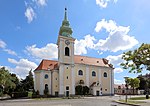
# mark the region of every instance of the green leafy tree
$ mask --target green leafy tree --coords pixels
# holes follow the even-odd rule
[[[16,87],[15,80],[13,76],[13,74],[9,73],[10,72],[6,69],[4,68],[6,67],[2,67],[1,69],[0,67],[0,84],[3,92],[10,95],[10,97],[12,93]]]
[[[82,95],[82,93],[83,89],[82,91],[83,87],[81,85],[77,85],[75,88],[76,94],[78,95]]]
[[[30,70],[29,73],[28,77],[27,75],[25,79],[21,81],[22,84],[21,85],[25,91],[29,91],[30,89],[34,89],[34,82],[33,77],[32,70]]]
[[[121,66],[125,69],[129,69],[129,72],[139,73],[143,70],[146,69],[144,70],[149,70],[150,72],[150,44],[145,44],[143,43],[140,47],[132,51],[129,51],[123,54],[122,59],[125,60],[122,64],[121,62]]]
[[[133,89],[133,94],[136,94],[134,92],[136,87],[137,89],[139,86],[140,80],[137,78],[128,78],[127,81],[128,85],[130,85]]]
[[[85,95],[89,93],[89,87],[80,85],[77,85],[75,88],[76,94],[79,95]]]
[[[89,93],[89,87],[85,86],[83,86],[83,95],[85,95]]]
[[[146,80],[144,78],[140,77],[137,78],[140,80],[139,87],[138,89],[143,90],[147,89],[146,88]]]
[[[125,60],[122,64],[121,62],[121,66],[125,69],[129,69],[130,74],[131,72],[135,73],[139,73],[143,71],[143,70],[147,70],[150,71],[150,44],[145,44],[143,43],[140,47],[132,51],[129,51],[125,53],[123,53],[122,59]],[[148,95],[148,93],[146,96],[147,99]],[[146,84],[147,86],[147,81]]]

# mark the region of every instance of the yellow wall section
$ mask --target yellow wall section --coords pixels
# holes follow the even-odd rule
[[[78,85],[80,80],[83,80],[85,84],[86,80],[86,65],[83,65],[75,64],[75,85]],[[78,71],[81,70],[83,71],[83,75],[78,75]]]
[[[59,85],[58,82],[59,84],[58,80],[59,82],[58,71],[56,70],[55,69],[52,73],[52,95],[55,95],[55,92],[59,92]]]
[[[110,92],[110,81],[111,75],[111,71],[107,69],[102,69],[101,77],[102,79],[102,84],[101,82],[102,86],[102,93],[105,94],[109,94]],[[104,77],[104,72],[108,73],[107,74],[107,77]],[[107,92],[106,90],[107,88]]]

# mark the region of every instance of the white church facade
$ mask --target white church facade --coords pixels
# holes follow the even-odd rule
[[[40,95],[44,95],[44,89],[48,88],[49,94],[49,95],[56,96],[63,96],[74,95],[76,94],[75,87],[79,85],[89,87],[90,91],[90,94],[99,96],[100,95],[113,95],[114,93],[114,73],[113,71],[114,69],[112,65],[108,63],[108,60],[104,59],[90,57],[77,55],[74,55],[74,44],[75,38],[72,37],[72,32],[73,32],[70,26],[69,22],[67,18],[67,11],[65,8],[65,14],[64,19],[60,28],[59,34],[57,42],[58,48],[58,61],[52,60],[47,60],[43,59],[39,65],[34,71],[35,78],[34,89],[39,91]]]

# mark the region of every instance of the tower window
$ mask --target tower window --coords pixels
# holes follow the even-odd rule
[[[79,70],[78,73],[78,75],[83,75],[83,71],[81,70]]]
[[[66,90],[69,90],[69,86],[66,86]]]
[[[96,72],[94,71],[92,71],[92,76],[96,76]]]
[[[69,56],[69,48],[67,47],[65,47],[65,56]]]
[[[45,74],[45,79],[48,79],[48,74]]]
[[[104,73],[104,77],[107,77],[107,73],[105,71]]]

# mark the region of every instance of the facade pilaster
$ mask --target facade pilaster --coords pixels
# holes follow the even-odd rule
[[[90,87],[89,86],[89,67],[90,66],[86,65],[86,86]]]
[[[50,89],[52,89],[52,85],[51,81],[52,81],[51,75],[51,71],[49,71],[48,74],[49,78],[48,76],[49,80],[48,78],[49,85],[48,83],[49,90],[49,94],[52,94],[52,90]]]
[[[75,95],[75,76],[74,67],[73,65],[71,69],[72,81],[72,95]]]
[[[40,75],[40,95],[43,95],[44,93],[44,82],[43,84],[44,80],[44,74],[43,70],[41,70]]]
[[[62,64],[60,64],[59,71],[59,95],[62,96],[64,95],[64,65]]]

